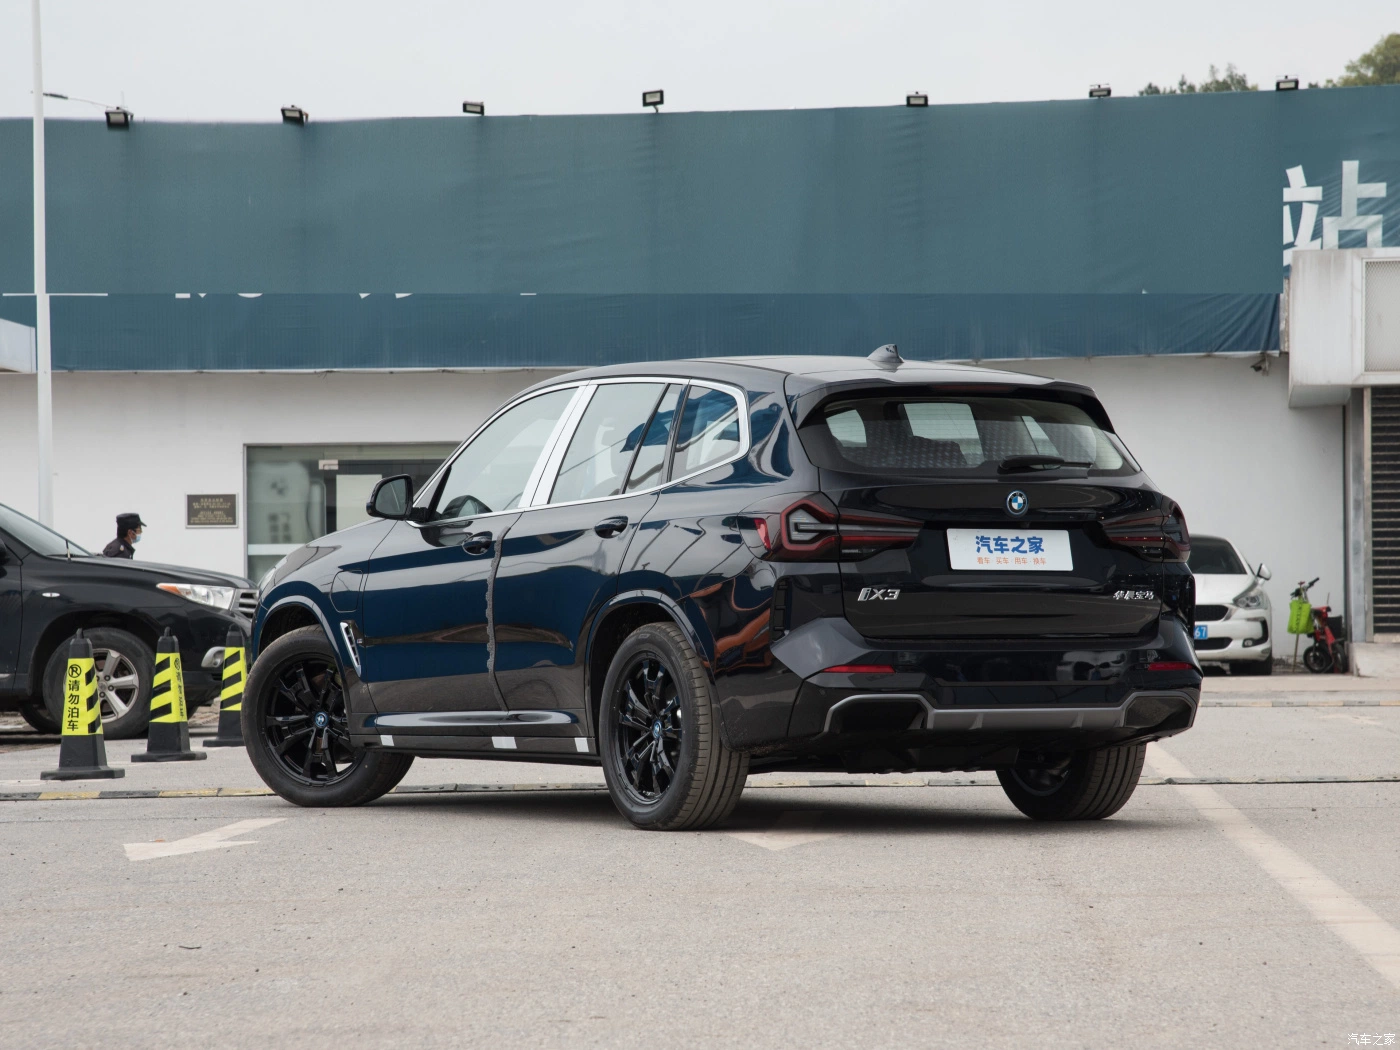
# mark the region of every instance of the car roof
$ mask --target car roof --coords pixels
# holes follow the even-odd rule
[[[895,369],[865,357],[812,355],[774,355],[770,356],[699,358],[664,361],[643,361],[584,369],[544,381],[529,389],[574,381],[638,375],[704,379],[726,381],[750,388],[756,385],[777,389],[787,377],[797,377],[801,382],[786,385],[790,395],[821,387],[855,382],[935,384],[950,383],[980,383],[1024,387],[1051,387],[1093,396],[1089,388],[1040,376],[947,362],[902,361]]]

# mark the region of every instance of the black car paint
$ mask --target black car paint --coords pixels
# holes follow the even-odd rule
[[[58,557],[41,554],[0,529],[0,675],[0,709],[16,709],[24,703],[41,701],[43,671],[51,653],[79,627],[112,627],[125,630],[146,642],[154,652],[159,636],[168,628],[180,644],[189,704],[196,707],[218,696],[221,672],[200,667],[207,650],[224,645],[230,625],[249,631],[252,623],[240,614],[215,609],[158,589],[160,582],[185,582],[251,590],[253,584],[241,577],[204,570],[88,555]]]
[[[753,755],[753,767],[971,769],[1009,765],[1018,749],[1078,749],[1166,736],[1190,727],[1201,681],[1190,640],[1193,590],[1185,564],[1147,561],[1105,542],[1100,525],[1111,516],[1163,501],[1142,473],[1104,485],[1074,477],[872,485],[869,478],[834,478],[809,462],[796,433],[802,418],[835,392],[898,385],[906,377],[863,363],[751,358],[597,368],[537,385],[641,375],[715,380],[744,390],[751,442],[744,457],[650,493],[492,515],[448,529],[378,519],[324,538],[279,565],[259,599],[254,648],[296,627],[320,623],[340,653],[355,744],[442,755],[596,762],[597,694],[619,632],[648,619],[670,619],[684,631],[714,681],[726,743]],[[1008,593],[1042,608],[1032,628],[952,630],[937,605],[958,594],[958,583],[936,569],[938,542],[856,563],[769,562],[755,546],[750,517],[822,489],[844,507],[907,513],[915,491],[936,538],[939,513],[953,520],[1010,524],[1004,501],[1014,487],[1030,493],[1032,522],[1078,522],[1074,553],[1106,564],[1108,580],[1063,578],[1007,581]],[[924,600],[935,630],[889,636],[872,620],[863,636],[850,618],[851,587],[910,570],[910,556],[932,568]],[[920,694],[930,727],[897,726],[899,707],[842,732],[830,732],[825,718],[834,703],[855,693]],[[1187,700],[1158,723],[1134,725],[1154,709],[1144,700],[1112,727],[1082,713],[1113,709],[1141,690]],[[1015,384],[1077,402],[1110,431],[1108,416],[1086,387],[1016,375]],[[1095,603],[1095,626],[1055,635],[1054,604],[1078,598]],[[950,366],[921,372],[923,382],[1012,384],[1008,374]],[[1083,725],[1018,729],[1015,714],[1025,709],[1078,711]],[[893,675],[822,673],[839,664],[889,664]],[[958,711],[1000,706],[981,726],[957,723]],[[1158,601],[1120,601],[1107,596],[1120,590],[1153,590]],[[489,548],[466,555],[462,539],[490,530]],[[599,537],[593,526],[614,516],[628,519],[618,534]],[[492,737],[509,733],[514,750],[493,749]],[[1148,664],[1164,661],[1190,669],[1149,672]],[[458,714],[433,724],[432,712]]]

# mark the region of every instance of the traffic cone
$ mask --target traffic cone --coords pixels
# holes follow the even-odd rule
[[[190,747],[182,667],[177,641],[167,628],[157,647],[154,683],[152,689],[147,751],[131,755],[131,762],[143,762],[204,760],[208,757],[202,752],[193,752]]]
[[[229,628],[224,651],[218,730],[214,738],[204,741],[203,747],[244,747],[241,724],[241,711],[244,687],[246,654],[244,637],[240,628],[236,625]]]
[[[121,778],[126,770],[107,766],[92,646],[80,628],[70,643],[64,682],[64,708],[61,729],[62,734],[58,769],[40,772],[41,779],[65,780]]]

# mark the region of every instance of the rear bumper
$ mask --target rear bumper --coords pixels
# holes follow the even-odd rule
[[[733,746],[763,754],[834,754],[870,746],[904,749],[1086,748],[1164,737],[1191,728],[1198,708],[1201,678],[1185,625],[1165,618],[1150,637],[1127,640],[972,642],[960,648],[948,645],[886,650],[859,636],[844,619],[815,620],[774,644],[773,653],[800,681],[781,728],[770,718],[765,739],[744,731],[757,726],[725,724]],[[845,665],[884,665],[894,672],[833,672],[824,668]]]

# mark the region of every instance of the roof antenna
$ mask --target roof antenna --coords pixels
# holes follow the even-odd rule
[[[868,355],[868,359],[878,367],[892,370],[897,368],[904,362],[895,344],[884,344]]]

